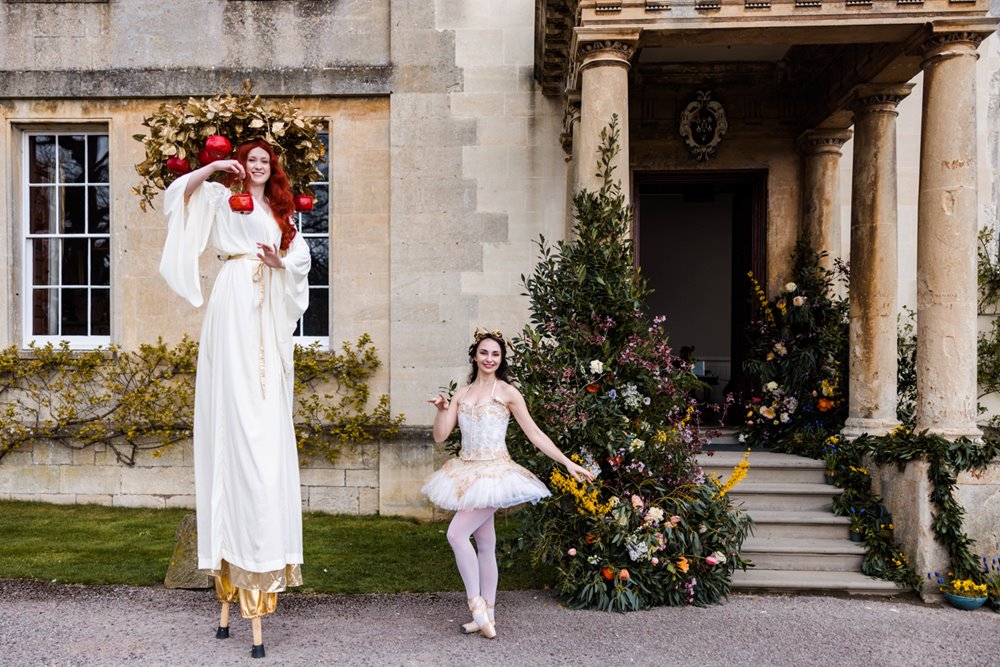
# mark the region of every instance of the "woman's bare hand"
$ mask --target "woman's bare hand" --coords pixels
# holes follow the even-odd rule
[[[279,248],[278,243],[272,246],[267,244],[257,243],[258,248],[262,251],[256,256],[266,265],[275,269],[284,269],[285,267],[279,253]]]
[[[437,410],[441,411],[445,411],[449,406],[449,402],[447,398],[442,394],[438,394],[438,396],[433,399],[429,399],[428,402],[432,404]]]
[[[567,470],[574,480],[580,481],[585,478],[588,482],[592,482],[595,478],[594,474],[590,471],[571,460],[566,466]]]

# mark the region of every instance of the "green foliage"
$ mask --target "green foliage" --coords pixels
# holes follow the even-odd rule
[[[936,540],[947,549],[950,559],[950,568],[956,577],[982,581],[980,558],[972,552],[973,541],[965,534],[963,525],[965,512],[954,496],[958,472],[983,468],[1000,456],[1000,440],[990,437],[979,443],[964,437],[953,441],[926,432],[916,433],[904,427],[899,427],[889,435],[878,437],[864,435],[849,443],[843,443],[838,461],[838,481],[845,489],[845,493],[836,500],[834,510],[845,515],[853,508],[856,512],[861,508],[876,512],[881,505],[871,492],[870,483],[850,479],[845,473],[852,466],[861,467],[862,457],[869,457],[876,465],[895,464],[902,470],[906,463],[920,459],[928,463],[928,475],[932,488],[930,498],[937,512],[931,524]]]
[[[708,604],[727,596],[733,569],[746,566],[738,552],[749,529],[749,517],[733,508],[717,480],[705,480],[694,458],[705,442],[697,427],[700,412],[691,392],[700,385],[687,362],[672,353],[661,316],[650,321],[641,309],[650,291],[634,263],[634,248],[629,233],[632,215],[613,173],[612,160],[619,149],[617,119],[601,135],[599,174],[603,184],[597,192],[583,191],[574,197],[576,242],[551,245],[540,239],[540,260],[531,276],[521,277],[531,304],[531,323],[514,342],[512,369],[531,412],[561,449],[600,476],[593,484],[583,486],[553,467],[517,429],[508,439],[513,454],[553,487],[554,496],[523,512],[523,528],[514,548],[531,550],[534,562],[557,566],[559,573],[556,589],[574,606],[623,611],[663,604]]]
[[[897,418],[901,424],[912,427],[916,419],[916,386],[917,382],[916,373],[916,349],[917,345],[914,327],[915,311],[904,307],[904,315],[898,318],[897,333]]]
[[[158,190],[164,190],[180,175],[167,169],[166,162],[169,157],[188,159],[192,170],[202,166],[198,156],[208,135],[221,134],[231,142],[234,149],[242,143],[258,138],[266,140],[276,152],[294,190],[305,193],[310,192],[308,184],[322,177],[316,166],[324,160],[325,148],[319,136],[323,129],[323,121],[307,116],[291,102],[270,102],[253,95],[249,81],[245,81],[243,93],[235,96],[230,92],[209,98],[190,98],[184,103],[162,104],[156,112],[143,120],[143,125],[149,128],[150,135],[134,135],[134,139],[143,143],[147,158],[135,168],[142,178],[140,185],[133,188],[133,193],[139,196],[142,210],[151,205]]]
[[[810,249],[809,239],[799,239],[793,258],[793,281],[785,285],[780,295],[769,301],[754,277],[750,276],[759,313],[748,329],[748,352],[744,367],[751,385],[740,429],[745,441],[784,451],[817,457],[822,444],[828,436],[840,430],[846,417],[847,397],[848,308],[846,300],[833,295],[835,273],[820,266],[821,255]]]
[[[134,465],[137,451],[148,450],[158,457],[163,448],[191,436],[192,430],[197,343],[187,337],[173,347],[160,340],[155,344],[144,344],[134,351],[126,351],[117,346],[86,351],[72,351],[68,344],[33,346],[23,355],[14,345],[0,352],[0,458],[21,444],[44,441],[56,442],[74,449],[100,444],[107,446],[125,465]],[[369,411],[369,379],[380,363],[370,337],[365,334],[354,345],[344,342],[343,354],[319,350],[318,346],[296,347],[296,428],[301,453],[336,459],[342,446],[395,436],[404,416],[391,416],[387,395],[381,395]],[[320,395],[319,390],[333,386],[333,390]]]

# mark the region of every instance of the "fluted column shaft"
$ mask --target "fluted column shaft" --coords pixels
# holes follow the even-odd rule
[[[809,130],[799,138],[799,147],[803,156],[802,233],[809,238],[812,248],[818,252],[825,252],[826,256],[821,259],[821,265],[827,269],[832,269],[834,259],[841,255],[839,162],[842,155],[841,146],[853,136],[850,130]]]
[[[860,85],[855,92],[854,117],[854,150],[852,188],[850,300],[849,413],[843,433],[851,439],[863,433],[882,436],[897,425],[897,227],[896,106],[910,91],[912,84],[891,86]]]
[[[977,426],[977,232],[976,59],[980,36],[968,33],[950,33],[932,37],[924,46],[922,127],[918,207],[917,286],[917,395],[916,428],[951,438],[982,435]]]

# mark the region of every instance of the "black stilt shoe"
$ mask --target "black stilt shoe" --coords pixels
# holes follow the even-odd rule
[[[216,633],[215,638],[218,639],[226,639],[230,637],[229,630],[229,626],[223,627],[224,626],[219,626]]]
[[[264,644],[259,645],[253,645],[251,652],[251,658],[265,658]]]

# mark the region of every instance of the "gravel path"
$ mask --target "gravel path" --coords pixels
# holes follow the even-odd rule
[[[292,594],[279,596],[279,612],[264,621],[265,660],[250,660],[251,629],[234,608],[230,640],[214,640],[217,606],[212,592],[117,586],[89,587],[6,580],[0,582],[0,664],[7,666],[230,665],[540,665],[866,665],[1000,665],[1000,615],[984,609],[969,613],[937,605],[925,605],[914,599],[845,599],[828,597],[736,595],[724,604],[705,609],[665,607],[626,615],[564,609],[546,592],[501,592],[497,611],[498,637],[494,641],[459,634],[458,624],[467,620],[461,593],[340,596]]]

